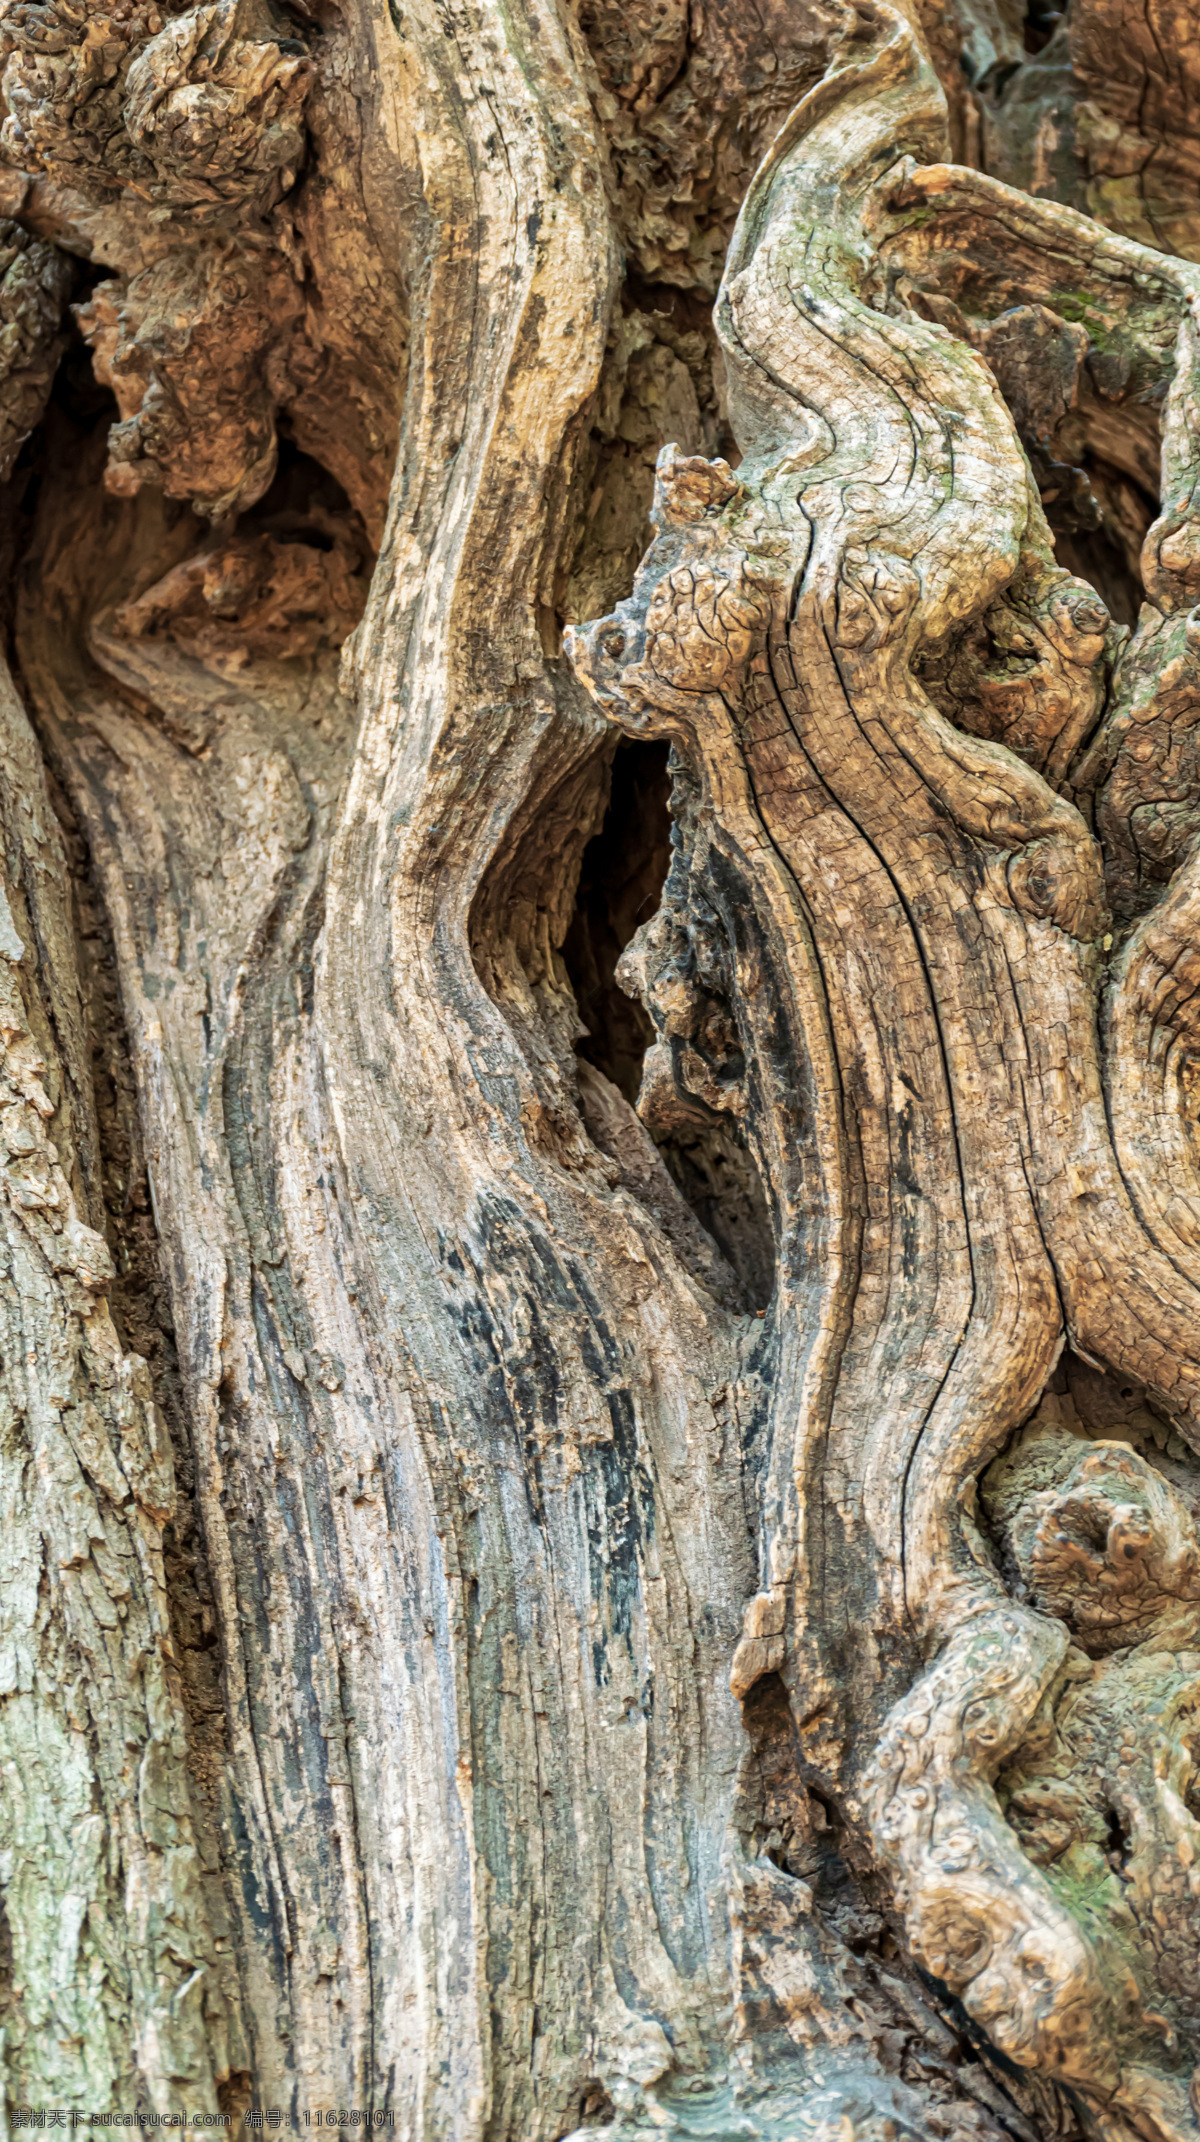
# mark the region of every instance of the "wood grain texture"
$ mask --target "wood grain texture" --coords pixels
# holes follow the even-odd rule
[[[990,5],[761,9],[227,0],[202,7],[0,3],[0,433],[11,684],[2,700],[7,1063],[0,1858],[12,1967],[1,1988],[8,2106],[389,2114],[411,2142],[579,2142],[589,2133],[876,2142],[1195,2142],[1200,1542],[1196,970],[1196,275],[1186,243],[989,159],[1010,80],[1036,109],[1039,33]],[[1078,0],[1069,31],[1080,85],[1116,106],[1101,0]],[[1179,111],[1144,100],[1138,125],[1181,139]]]
[[[1130,1002],[1188,943],[1183,889],[1154,918],[1158,962],[1132,942],[1115,1020],[1098,1007],[1099,952],[1111,943],[1101,847],[1073,801],[1055,796],[1036,766],[1068,785],[1074,752],[1102,721],[1092,760],[1108,769],[1098,829],[1119,818],[1120,744],[1101,709],[1107,614],[1093,592],[1056,567],[1028,464],[987,363],[987,265],[998,231],[948,255],[964,272],[955,327],[895,276],[913,264],[896,216],[920,201],[916,261],[945,266],[944,205],[1025,233],[1035,272],[1006,247],[1002,300],[1045,301],[1036,255],[1097,273],[1095,228],[1065,209],[1032,207],[993,182],[912,165],[936,146],[942,100],[906,23],[883,15],[848,36],[829,73],[787,124],[753,184],[733,239],[717,311],[741,466],[661,459],[656,538],[628,602],[570,645],[600,704],[634,730],[667,730],[700,768],[700,814],[735,843],[762,902],[765,878],[804,912],[809,943],[799,959],[781,937],[769,991],[814,1033],[827,1028],[843,1104],[840,1173],[866,1192],[830,1372],[817,1403],[793,1416],[779,1469],[798,1483],[792,1523],[766,1535],[762,1560],[778,1579],[751,1607],[734,1672],[739,1693],[781,1667],[804,1710],[838,1732],[836,1762],[895,1877],[914,1951],[1011,2057],[1079,2091],[1114,2132],[1192,2133],[1194,2119],[1172,2025],[1164,2070],[1116,1929],[1071,1910],[1024,1859],[991,1789],[1061,1684],[1068,1644],[1028,1580],[1007,1600],[969,1512],[979,1468],[1037,1401],[1066,1333],[1076,1351],[1132,1379],[1194,1438],[1193,1278],[1146,1208],[1168,1203],[1178,1145],[1125,1130],[1149,1039]],[[1139,668],[1185,594],[1190,555],[1191,271],[1117,249],[1106,279],[1131,274],[1178,322],[1164,432],[1164,511],[1146,539],[1146,585],[1156,600],[1122,660]],[[919,683],[925,659],[942,662],[1014,586],[1039,660],[1013,675],[1002,725],[959,671],[953,729]],[[813,1546],[839,1532],[834,1602],[872,1600],[872,1646],[848,1674]],[[916,1643],[934,1661],[876,1738],[880,1699]],[[1114,1075],[1130,1098],[1117,1132],[1103,1096],[1108,1036]],[[1089,1481],[1125,1463],[1114,1445],[1085,1462]],[[769,1060],[742,1022],[742,1045],[766,1086]],[[1160,752],[1143,746],[1136,763],[1161,790]],[[654,946],[645,963],[650,1011],[660,1014]],[[837,1263],[817,1267],[833,1296]]]

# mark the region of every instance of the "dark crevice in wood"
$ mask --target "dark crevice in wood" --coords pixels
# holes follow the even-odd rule
[[[1058,7],[1053,0],[1029,0],[1026,10],[1023,31],[1025,51],[1031,57],[1040,53],[1050,41],[1066,14],[1066,6]]]
[[[1139,578],[1131,571],[1126,557],[1104,528],[1065,531],[1055,527],[1051,516],[1056,561],[1066,570],[1091,583],[1117,623],[1131,627],[1135,624],[1144,595]]]
[[[1111,464],[1085,444],[1070,457],[1066,486],[1059,488],[1050,472],[1034,463],[1059,565],[1094,586],[1116,623],[1133,629],[1146,596],[1140,568],[1141,542],[1159,510],[1159,499],[1150,495],[1128,472]]]
[[[0,483],[0,624],[9,665],[14,667],[13,632],[20,562],[30,540],[41,486],[49,467],[53,433],[65,417],[72,432],[83,438],[101,424],[106,429],[119,416],[114,395],[96,380],[90,353],[74,324],[57,370],[43,419],[22,446],[7,481]]]
[[[755,1165],[734,1131],[715,1126],[697,1130],[692,1138],[682,1133],[659,1145],[662,1156],[681,1193],[742,1282],[752,1309],[765,1311],[774,1290],[774,1245],[770,1215]]]
[[[1125,1877],[1130,1855],[1131,1836],[1128,1824],[1117,1809],[1110,1805],[1106,1813],[1106,1836],[1105,1853],[1110,1865],[1119,1876]]]
[[[606,746],[573,769],[549,794],[531,802],[486,875],[472,908],[470,938],[476,971],[518,1039],[543,1103],[538,1134],[569,1149],[579,1118],[623,1185],[653,1213],[696,1278],[740,1313],[764,1307],[774,1284],[773,1234],[763,1191],[737,1121],[684,1094],[660,1112],[661,1080],[648,1091],[643,1074],[648,1051],[656,1039],[656,1019],[617,971],[622,956],[661,911],[668,868],[686,874],[678,825],[673,833],[667,803],[684,772],[663,743]]]
[[[645,1008],[622,991],[615,979],[617,962],[636,931],[658,907],[670,860],[668,747],[663,743],[640,744],[628,742],[620,744],[613,759],[609,801],[601,827],[584,849],[575,904],[561,951],[587,1035],[578,1043],[578,1053],[609,1078],[631,1104],[636,1104],[645,1053],[655,1035]]]
[[[89,425],[102,416],[108,424],[119,420],[119,409],[115,394],[96,377],[92,353],[73,317],[69,339],[57,371],[51,397],[51,403],[65,409],[79,423]],[[90,264],[81,271],[81,285],[76,293],[80,302],[102,277],[104,271]]]
[[[707,841],[697,839],[700,798],[694,770],[678,747],[671,754],[672,860],[647,957],[636,964],[659,1046],[646,1066],[638,1109],[678,1190],[739,1280],[748,1306],[762,1313],[775,1287],[775,1228],[755,1157],[747,1109],[750,1044],[740,1010],[736,914],[751,914],[745,888]]]
[[[270,487],[259,502],[236,519],[240,532],[264,529],[286,541],[299,541],[327,551],[333,548],[331,537],[323,523],[334,518],[351,519],[361,531],[362,524],[341,484],[321,463],[281,432],[276,471]]]
[[[814,1805],[803,1779],[799,1734],[784,1682],[777,1672],[760,1677],[742,1700],[742,1717],[750,1747],[734,1819],[749,1855],[763,1854],[784,1872],[810,1881],[816,1873],[821,1856],[817,1843],[817,1830],[827,1827],[823,1812],[819,1824],[814,1818]]]
[[[616,2111],[611,2098],[601,2083],[594,2079],[589,2079],[583,2086],[580,2097],[578,2116],[578,2125],[585,2128],[602,2128],[612,2124],[616,2117]]]

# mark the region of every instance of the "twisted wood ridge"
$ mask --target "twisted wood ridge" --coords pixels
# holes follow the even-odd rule
[[[1200,1448],[1200,1209],[1196,1194],[1200,610],[1197,270],[943,161],[943,97],[907,23],[881,5],[855,8],[829,73],[789,120],[752,186],[731,247],[716,311],[741,466],[662,453],[652,543],[629,600],[570,639],[571,659],[602,711],[629,733],[677,743],[676,853],[662,911],[625,959],[660,1034],[645,1091],[738,1115],[775,1197],[780,1364],[763,1506],[763,1589],[751,1606],[733,1669],[738,1693],[781,1670],[798,1709],[814,1778],[837,1774],[891,1874],[914,1954],[1012,2060],[1076,2092],[1105,2136],[1196,2136],[1198,1825],[1192,1810],[1200,1551],[1185,1445]],[[1162,385],[1162,506],[1143,553],[1148,603],[1131,638],[1087,585],[1057,567],[1028,459],[1047,427],[1028,382],[1035,373],[1096,427]],[[1147,1395],[1146,1421],[1175,1423],[1174,1458],[1088,1433],[1068,1399],[1042,1395],[1065,1338]],[[843,1693],[872,1675],[895,1695],[881,1734],[848,1741]],[[714,936],[737,983],[738,1032],[720,1034]],[[870,1612],[837,1628],[832,1581]],[[976,1486],[1018,1422],[1024,1435]]]

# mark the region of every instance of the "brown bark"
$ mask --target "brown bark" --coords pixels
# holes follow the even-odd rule
[[[1064,25],[983,5],[542,8],[225,0],[196,7],[0,4],[4,546],[11,568],[3,770],[6,1139],[0,1865],[12,1957],[3,2020],[8,2108],[390,2113],[404,2136],[503,2142],[613,2135],[1196,2138],[1200,1621],[1200,1187],[1196,1179],[1197,317],[1188,22],[1076,0]]]

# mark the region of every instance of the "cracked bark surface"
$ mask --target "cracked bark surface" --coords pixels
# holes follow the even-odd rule
[[[1183,221],[1143,184],[1133,216],[1028,141],[1059,46],[1070,36],[1075,143],[1138,127],[1183,198],[1187,88],[1136,75],[1146,38],[1188,35],[1081,0],[1051,39],[1000,7],[483,7],[479,6],[0,3],[0,448],[6,566],[0,939],[5,1138],[0,1723],[6,2106],[389,2113],[413,2142],[580,2142],[583,2135],[1184,2142],[1200,2133],[1200,1468],[1197,912],[1200,672],[1198,281]]]
[[[766,997],[792,1028],[785,1079],[743,1018],[743,1053],[756,1073],[760,1138],[785,1095],[801,1117],[755,1155],[778,1197],[810,1139],[820,1244],[777,1212],[778,1289],[807,1282],[810,1310],[792,1321],[809,1382],[772,1437],[757,1596],[733,1670],[738,1691],[779,1670],[833,1749],[831,1768],[891,1869],[913,1952],[1013,2060],[1079,2092],[1106,2132],[1192,2133],[1188,2054],[1153,1960],[1030,1865],[993,1791],[1001,1765],[1019,1765],[1072,1665],[1064,1622],[1089,1629],[1086,1589],[1127,1580],[1145,1618],[1145,1660],[1180,1649],[1178,1680],[1142,1667],[1164,1708],[1160,1730],[1182,1766],[1189,1660],[1162,1564],[1191,1568],[1192,1520],[1118,1444],[1082,1458],[1017,1570],[1007,1598],[968,1510],[982,1464],[1037,1402],[1062,1342],[1136,1384],[1194,1439],[1193,1262],[1186,1249],[1186,1182],[1141,1120],[1150,1036],[1185,1002],[1191,799],[1181,765],[1182,615],[1190,609],[1194,288],[1189,270],[1106,238],[1084,219],[936,164],[942,100],[903,18],[880,16],[849,33],[834,66],[781,132],[742,209],[717,307],[740,468],[667,454],[660,460],[656,537],[628,601],[571,645],[602,706],[635,733],[669,734],[700,772],[705,849],[690,865],[706,885],[716,848],[773,949]],[[1042,348],[999,399],[1016,344],[1063,329],[1051,283],[1115,297],[1130,351],[1169,344],[1161,513],[1144,546],[1149,607],[1133,637],[1112,630],[1095,592],[1056,565],[1015,423],[1031,423],[1024,371],[1053,388]],[[1176,1830],[1156,1909],[1188,1947],[1193,1817],[1175,1794]],[[1100,953],[1111,947],[1103,852],[1118,913],[1164,877],[1173,890],[1127,938],[1109,1002],[1100,1006]],[[830,1620],[839,1594],[874,1596],[873,1657],[851,1677]],[[680,1033],[669,962],[645,947],[646,999],[666,1043]],[[915,1643],[934,1661],[878,1729],[878,1697]],[[1094,1701],[1136,1732],[1143,1697],[1135,1668]],[[1184,1101],[1182,1034],[1155,1090],[1165,1117]],[[685,1091],[704,1090],[685,1052],[670,1067]],[[1102,1778],[1083,1764],[1083,1798],[1104,1808]],[[840,1530],[832,1601],[826,1576],[832,1523]],[[1056,1729],[1079,1739],[1078,1697]],[[1125,1101],[1105,1115],[1105,1069]],[[788,1089],[804,1063],[807,1108]]]

